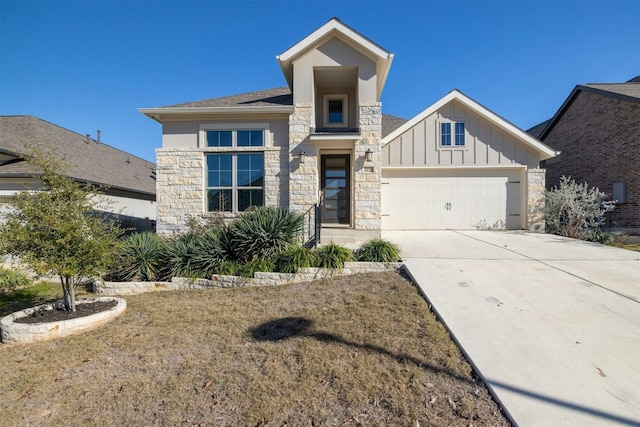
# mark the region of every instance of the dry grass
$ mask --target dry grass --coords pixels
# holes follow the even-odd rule
[[[100,329],[84,334],[46,343],[0,347],[0,425],[73,425],[336,426],[375,425],[384,426],[451,426],[508,425],[499,408],[479,382],[442,325],[434,317],[413,285],[396,273],[351,276],[287,286],[223,290],[160,292],[126,298],[129,306],[122,316]]]

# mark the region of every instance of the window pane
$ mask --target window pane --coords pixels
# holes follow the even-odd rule
[[[238,154],[237,157],[237,183],[238,187],[247,186],[257,186],[261,187],[263,185],[264,167],[264,157],[262,153],[258,154]]]
[[[455,145],[458,146],[464,146],[465,144],[465,124],[462,122],[455,124]]]
[[[237,146],[263,146],[263,130],[243,130],[241,131],[237,131]]]
[[[207,190],[207,209],[209,212],[220,211],[231,211],[231,201],[232,189],[217,189],[213,190]]]
[[[259,206],[263,205],[263,189],[250,189],[252,190],[238,189],[238,210],[243,211],[247,209],[252,206]]]
[[[441,145],[444,146],[451,146],[451,123],[441,123]]]
[[[343,101],[340,99],[335,99],[333,100],[328,100],[328,123],[343,123]]]
[[[232,146],[232,132],[224,130],[224,131],[206,131],[207,147],[228,147]]]
[[[207,170],[208,172],[207,187],[224,187],[232,185],[232,155],[207,155]]]

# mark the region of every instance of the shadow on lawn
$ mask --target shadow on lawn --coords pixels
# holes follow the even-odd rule
[[[361,349],[376,352],[395,359],[400,363],[407,362],[412,363],[423,369],[430,371],[447,375],[457,380],[475,385],[484,383],[481,379],[474,381],[442,368],[425,362],[419,359],[404,353],[395,353],[379,346],[367,343],[359,343],[348,340],[340,336],[328,333],[309,331],[312,321],[301,317],[287,317],[266,322],[249,330],[252,337],[258,341],[280,341],[295,337],[310,337],[322,342],[342,344]],[[504,413],[513,424],[517,425],[513,417],[500,401],[493,388],[502,388],[525,397],[584,413],[619,424],[633,426],[640,426],[639,421],[567,401],[558,399],[515,386],[488,379],[486,383],[491,394],[503,409]]]
[[[25,289],[15,290],[4,293],[0,293],[0,318],[15,312],[56,300],[53,298],[48,298],[39,294],[32,289],[27,288]]]

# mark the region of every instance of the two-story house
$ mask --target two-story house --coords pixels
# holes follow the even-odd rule
[[[276,57],[286,80],[287,87],[156,108],[144,108],[139,111],[162,124],[162,148],[157,150],[157,230],[162,233],[185,229],[187,219],[223,212],[230,216],[256,205],[276,206],[303,213],[318,205],[324,236],[346,236],[359,242],[380,235],[381,229],[476,228],[540,229],[539,206],[543,199],[544,171],[538,168],[539,161],[556,155],[553,150],[460,92],[453,91],[409,121],[382,114],[381,96],[395,55],[334,18]]]

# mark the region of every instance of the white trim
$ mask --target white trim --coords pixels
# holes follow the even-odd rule
[[[521,169],[526,170],[530,169],[525,165],[515,164],[511,164],[509,165],[481,165],[459,166],[381,166],[381,170],[445,170],[449,169],[462,170],[468,170],[477,169],[481,170],[504,169]]]
[[[166,115],[182,115],[205,114],[222,114],[229,115],[233,114],[270,113],[276,114],[279,113],[285,113],[289,114],[294,112],[294,106],[245,106],[241,107],[181,107],[139,108],[138,111],[152,119],[162,123],[161,116]]]
[[[362,139],[360,133],[356,133],[329,133],[313,134],[313,133],[309,135],[309,139],[312,141],[316,140],[319,141],[345,140],[350,140],[350,141]]]
[[[479,115],[493,123],[537,151],[540,155],[540,160],[545,160],[556,156],[560,153],[554,150],[540,141],[534,138],[516,126],[489,110],[485,107],[468,97],[459,91],[455,89],[448,94],[405,123],[397,129],[382,139],[382,146],[386,145],[431,115],[435,113],[452,101],[455,100],[461,103]]]
[[[349,103],[348,94],[323,94],[323,127],[328,128],[348,128],[349,121],[348,118]],[[333,123],[329,122],[329,102],[333,100],[338,100],[342,101],[342,122],[338,123]]]

